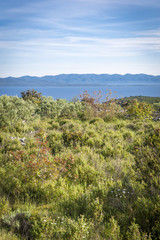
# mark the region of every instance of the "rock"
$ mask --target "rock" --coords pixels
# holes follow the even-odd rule
[[[14,137],[10,136],[10,139],[14,141],[16,139],[18,139],[22,145],[23,145],[27,144],[25,142],[26,138],[25,137],[23,138]]]
[[[20,141],[22,145],[25,145],[25,139],[27,138],[21,138]]]

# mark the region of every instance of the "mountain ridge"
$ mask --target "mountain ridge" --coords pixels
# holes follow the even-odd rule
[[[130,74],[128,73],[123,75],[119,74],[76,74],[72,73],[70,74],[48,75],[40,77],[36,76],[27,76],[29,75],[18,77],[12,77],[0,78],[0,86],[71,86],[76,85],[74,86],[83,85],[160,85],[160,75],[156,76],[144,74]]]

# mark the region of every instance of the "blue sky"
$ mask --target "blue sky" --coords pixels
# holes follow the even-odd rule
[[[34,76],[53,75],[64,73],[118,73],[122,74],[129,73],[143,73],[156,75],[160,75],[160,0],[42,0],[1,0],[0,6],[0,77],[30,75]]]

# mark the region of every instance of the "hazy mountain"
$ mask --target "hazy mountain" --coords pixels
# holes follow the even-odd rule
[[[111,74],[60,74],[60,75],[39,77],[33,76],[11,77],[4,78],[0,78],[0,86],[54,86],[73,85],[160,85],[160,76],[156,76],[143,74],[124,74],[126,75],[115,74],[109,75]]]

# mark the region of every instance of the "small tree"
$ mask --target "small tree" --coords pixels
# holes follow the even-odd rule
[[[113,117],[119,111],[120,105],[118,105],[116,100],[115,97],[112,97],[112,93],[111,91],[107,89],[107,92],[105,97],[104,98],[101,92],[102,91],[96,92],[96,91],[91,95],[86,91],[83,92],[80,96],[81,101],[84,105],[86,109],[85,116],[88,119],[90,119],[94,117],[100,117],[105,118],[103,117],[109,116]]]
[[[37,102],[38,103],[40,99],[41,101],[42,93],[38,93],[37,91],[33,89],[34,90],[29,90],[21,92],[21,97],[25,100],[31,100],[33,102]]]

